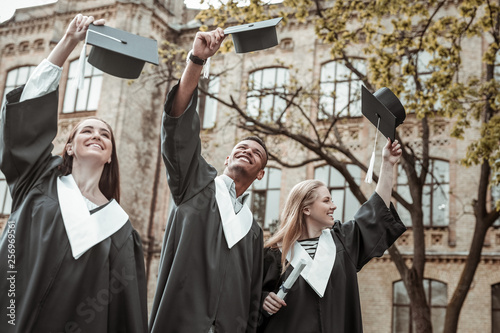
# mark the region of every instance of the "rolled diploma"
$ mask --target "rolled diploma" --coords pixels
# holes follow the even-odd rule
[[[306,266],[306,262],[302,259],[296,267],[295,267],[290,275],[280,288],[277,294],[278,298],[284,299],[288,291],[293,285],[300,275],[302,271]]]

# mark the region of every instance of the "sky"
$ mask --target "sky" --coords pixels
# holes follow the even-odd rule
[[[41,5],[49,3],[53,3],[58,0],[2,0],[2,3],[0,13],[0,22],[7,20],[12,17],[16,8],[22,8]],[[208,3],[203,6],[200,6],[200,0],[185,0],[184,2],[188,8],[204,8],[208,7]],[[204,2],[210,2],[210,0]],[[244,0],[241,2],[245,2]]]
[[[1,8],[0,13],[0,23],[11,18],[17,8],[22,8],[42,5],[56,2],[58,0],[13,0],[15,1],[9,0],[2,0]],[[185,0],[187,7],[192,8],[200,8],[200,0]]]

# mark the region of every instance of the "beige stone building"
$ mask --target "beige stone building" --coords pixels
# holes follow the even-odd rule
[[[166,91],[174,82],[167,82],[158,74],[163,67],[145,66],[143,76],[134,82],[116,78],[87,66],[85,89],[77,92],[72,85],[80,50],[79,46],[72,54],[64,67],[59,89],[59,132],[54,144],[54,153],[59,153],[71,128],[84,117],[96,115],[107,121],[114,129],[121,168],[122,204],[142,238],[147,272],[150,306],[155,289],[161,246],[171,200],[163,164],[159,151],[161,113]],[[168,40],[189,49],[198,26],[192,20],[197,12],[187,9],[179,0],[60,0],[54,4],[18,10],[13,18],[0,24],[0,91],[2,96],[15,87],[25,83],[32,69],[44,59],[62,36],[70,20],[78,13],[106,19],[108,25],[160,41]],[[463,142],[448,136],[450,126],[446,121],[437,119],[432,124],[432,145],[430,155],[435,158],[432,166],[439,176],[444,190],[441,194],[429,192],[426,238],[427,263],[425,273],[426,285],[431,305],[435,332],[441,332],[445,308],[455,289],[469,249],[474,220],[470,203],[476,194],[470,191],[478,185],[478,168],[464,168],[457,163],[470,141],[480,135],[472,129]],[[221,76],[211,80],[208,89],[222,99],[229,100],[231,96],[251,113],[253,108],[281,107],[277,98],[261,102],[247,98],[248,82],[259,83],[264,87],[279,85],[295,75],[305,83],[319,82],[326,93],[334,89],[351,94],[360,87],[358,82],[348,82],[348,87],[329,73],[342,73],[342,66],[331,61],[327,46],[317,39],[311,22],[299,23],[292,21],[278,28],[279,46],[267,50],[241,55],[233,52],[217,55],[212,62],[211,72]],[[251,205],[258,220],[266,230],[272,228],[291,188],[299,181],[310,178],[319,178],[327,183],[339,208],[334,215],[340,220],[349,219],[359,206],[345,182],[333,169],[319,162],[296,168],[284,168],[275,161],[269,161],[266,177],[251,188]],[[365,333],[414,332],[408,319],[410,314],[408,299],[398,273],[388,254],[371,262],[358,274]],[[482,258],[462,311],[458,332],[500,332],[500,222],[487,235]],[[243,134],[231,122],[235,112],[209,97],[204,97],[199,110],[203,125],[202,140],[204,157],[219,170],[223,171],[223,162],[233,145]],[[349,113],[355,116],[343,126],[340,133],[359,157],[369,160],[375,128],[359,115],[359,110],[353,108]],[[484,70],[480,61],[485,41],[474,39],[468,41],[463,55],[470,71],[478,73]],[[0,231],[4,226],[10,212],[10,199],[3,175],[0,179]],[[421,130],[414,115],[410,115],[398,131],[406,138],[417,138]],[[412,227],[396,243],[410,263],[412,255]],[[297,149],[290,142],[277,146],[284,157],[306,157],[310,154]],[[367,196],[374,190],[374,185],[361,184]],[[408,224],[409,214],[398,207],[403,220]],[[404,191],[404,179],[399,178],[398,190]],[[353,168],[359,182],[364,173]],[[342,101],[324,101],[333,105]],[[379,141],[378,152],[383,147]]]

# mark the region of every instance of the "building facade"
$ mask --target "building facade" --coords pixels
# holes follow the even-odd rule
[[[171,201],[164,168],[159,149],[161,117],[166,91],[176,82],[164,79],[161,73],[166,68],[146,65],[140,78],[132,82],[113,77],[86,65],[85,89],[77,91],[73,85],[80,50],[79,46],[71,55],[64,67],[59,89],[59,132],[54,144],[54,153],[60,153],[71,128],[87,116],[98,116],[108,122],[114,131],[121,170],[122,204],[142,238],[148,279],[148,291],[150,305],[155,289],[162,241]],[[375,132],[373,126],[360,116],[359,106],[344,107],[341,97],[359,93],[360,83],[346,76],[342,65],[331,60],[328,46],[317,40],[312,21],[296,22],[292,21],[278,27],[279,46],[250,54],[221,53],[212,59],[210,80],[200,82],[200,86],[226,102],[232,98],[251,113],[262,109],[279,110],[283,102],[277,97],[261,99],[251,94],[259,88],[277,89],[292,76],[301,78],[302,82],[319,82],[324,104],[334,109],[342,108],[349,120],[340,127],[340,135],[347,139],[350,148],[367,161],[373,148],[371,142]],[[62,36],[70,20],[78,13],[105,18],[107,25],[161,41],[172,42],[188,50],[199,26],[192,22],[196,11],[186,9],[180,0],[146,0],[132,1],[60,0],[54,4],[18,10],[12,19],[0,24],[0,91],[3,97],[13,88],[25,83],[33,68],[44,59]],[[439,179],[439,192],[432,178],[426,184],[426,253],[425,286],[432,311],[434,332],[442,331],[445,308],[455,289],[469,250],[474,222],[470,203],[474,196],[469,189],[477,187],[479,168],[463,168],[458,162],[469,142],[480,135],[476,128],[467,133],[465,140],[452,139],[449,135],[451,124],[444,119],[435,119],[431,124],[431,167]],[[252,186],[250,204],[256,218],[267,233],[273,231],[288,193],[295,184],[303,179],[318,178],[327,184],[338,207],[334,217],[341,220],[351,219],[359,205],[342,176],[323,162],[313,162],[297,168],[287,168],[272,159],[268,164],[265,178]],[[387,254],[370,262],[358,273],[364,327],[365,333],[414,332],[409,319],[411,314],[408,297],[396,268]],[[500,332],[500,230],[498,221],[487,235],[480,264],[463,308],[458,332]],[[235,112],[210,96],[201,95],[199,109],[203,128],[201,136],[204,157],[222,173],[225,158],[243,134],[234,124]],[[483,40],[473,39],[468,41],[463,55],[471,73],[483,71],[481,60]],[[408,262],[412,260],[413,243],[410,215],[401,207],[396,207],[409,229],[396,243]],[[398,130],[401,136],[417,142],[422,130],[414,115],[409,114],[406,121]],[[0,230],[4,227],[10,212],[10,201],[5,179],[0,178]],[[308,158],[312,153],[297,148],[293,142],[276,142],[275,150],[285,157]],[[374,189],[375,185],[362,183],[363,172],[352,165],[351,172],[367,197]],[[398,175],[396,188],[402,194],[407,187],[404,177]],[[377,151],[381,150],[383,142],[378,142]],[[500,193],[493,191],[492,196],[500,197]]]

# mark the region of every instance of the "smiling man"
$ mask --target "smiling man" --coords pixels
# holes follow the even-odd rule
[[[217,171],[201,157],[200,121],[196,111],[197,97],[197,87],[204,61],[217,51],[225,35],[220,28],[211,32],[197,32],[186,68],[180,81],[168,94],[162,124],[162,152],[167,171],[169,185],[175,204],[166,227],[159,270],[158,282],[150,319],[150,331],[156,333],[163,332],[215,332],[220,333],[255,332],[259,315],[263,268],[263,231],[254,220],[248,206],[244,204],[247,197],[244,193],[254,180],[263,178],[268,156],[264,143],[258,137],[249,137],[238,143],[226,158],[224,174],[217,178]]]

